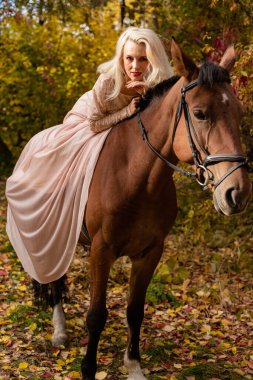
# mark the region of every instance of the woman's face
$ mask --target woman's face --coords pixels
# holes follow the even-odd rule
[[[127,80],[136,81],[142,81],[143,77],[146,72],[148,68],[149,64],[146,53],[146,47],[144,43],[138,44],[130,40],[128,40],[125,45],[123,51],[123,66],[127,76]]]

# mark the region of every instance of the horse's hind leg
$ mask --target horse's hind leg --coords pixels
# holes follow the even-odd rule
[[[63,310],[62,304],[63,292],[66,292],[65,278],[65,277],[51,283],[51,305],[53,309],[53,329],[54,329],[52,337],[52,346],[57,347],[64,344],[67,340],[66,325],[65,314]]]
[[[105,325],[108,313],[106,306],[106,292],[108,279],[111,265],[111,261],[109,257],[109,251],[100,246],[96,246],[93,240],[93,244],[91,249],[90,264],[90,275],[91,279],[90,288],[90,305],[87,316],[86,322],[88,333],[88,341],[86,354],[82,362],[81,368],[82,372],[82,380],[95,380],[95,375],[97,368],[97,351],[100,335]]]
[[[54,331],[52,337],[52,345],[55,347],[63,346],[67,339],[66,326],[65,315],[63,310],[61,301],[58,302],[58,303],[53,306],[53,325]]]
[[[156,267],[160,259],[163,249],[163,244],[158,245],[149,249],[141,259],[136,259],[132,260],[132,269],[130,281],[130,290],[127,309],[127,317],[129,329],[128,334],[128,343],[124,358],[124,363],[128,370],[129,375],[127,380],[143,380],[147,379],[143,376],[140,365],[139,340],[141,326],[144,315],[144,307],[146,291]]]
[[[52,345],[57,347],[65,343],[67,339],[66,328],[65,315],[62,306],[62,297],[66,298],[67,287],[66,284],[66,276],[64,276],[59,279],[51,283],[45,284],[41,284],[34,280],[32,282],[34,293],[34,304],[40,308],[51,306],[53,309],[53,325],[54,331],[52,337]]]

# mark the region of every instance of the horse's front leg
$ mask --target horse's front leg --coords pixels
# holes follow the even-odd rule
[[[124,358],[124,363],[128,370],[128,380],[143,380],[147,379],[143,376],[140,365],[139,340],[141,326],[144,315],[144,307],[146,291],[156,267],[161,257],[163,249],[163,244],[159,244],[147,250],[144,256],[140,259],[132,259],[132,268],[130,282],[130,289],[127,310],[127,317],[129,330],[128,331],[128,343]]]
[[[86,354],[82,362],[81,368],[82,372],[82,380],[95,380],[95,375],[97,368],[97,351],[100,335],[105,325],[108,313],[106,306],[106,293],[107,285],[111,264],[110,256],[108,250],[97,246],[94,242],[91,247],[90,266],[90,274],[91,278],[90,291],[90,305],[87,316],[86,322],[88,333],[88,341]]]

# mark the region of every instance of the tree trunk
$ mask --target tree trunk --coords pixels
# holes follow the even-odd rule
[[[12,156],[11,152],[7,146],[1,138],[0,136],[0,165],[2,166],[6,164],[6,166],[10,164],[11,162]]]

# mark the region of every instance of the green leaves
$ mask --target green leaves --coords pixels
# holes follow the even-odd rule
[[[0,29],[1,40],[0,51],[0,107],[2,111],[0,115],[0,137],[7,145],[16,158],[27,141],[36,133],[43,129],[62,123],[64,117],[74,104],[77,99],[86,91],[91,89],[96,79],[96,71],[98,64],[112,56],[118,32],[110,27],[116,12],[109,9],[103,10],[93,9],[90,13],[89,25],[85,24],[83,19],[80,23],[80,10],[74,7],[71,13],[71,21],[68,25],[59,20],[57,16],[51,15],[43,25],[39,24],[36,19],[20,12],[19,17],[5,17]],[[98,18],[103,19],[104,24],[108,30],[101,31],[98,22]],[[104,50],[100,45],[103,38]]]

